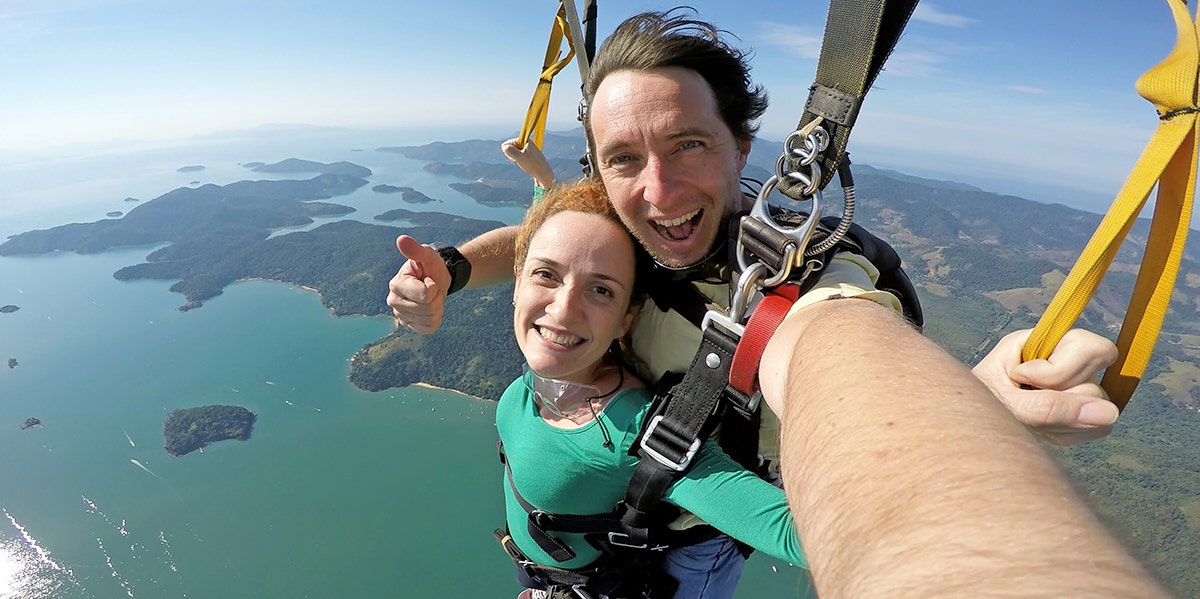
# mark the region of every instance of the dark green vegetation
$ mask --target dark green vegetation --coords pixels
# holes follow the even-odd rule
[[[499,151],[499,142],[488,140],[472,140],[458,143],[435,142],[421,146],[383,147],[377,151],[400,153],[409,158],[429,162],[424,168],[428,172],[470,180],[448,182],[449,187],[466,195],[482,204],[529,206],[532,198],[532,181],[517,166],[505,160]],[[557,180],[564,181],[578,178],[581,174],[579,159],[587,151],[582,135],[558,135],[547,132],[544,147],[546,156],[554,170]]]
[[[12,313],[17,311],[21,308],[17,305],[7,304],[9,305],[0,306],[0,313]]]
[[[32,417],[27,419],[21,424],[20,429],[24,430],[35,427],[40,427],[43,423],[37,418]]]
[[[436,335],[422,336],[403,328],[364,347],[352,357],[349,376],[352,383],[362,389],[374,391],[421,382],[457,390],[477,397],[495,400],[521,371],[523,360],[515,341],[512,325],[512,284],[492,288],[465,290],[448,298],[443,322]]]
[[[273,173],[317,173],[329,175],[343,175],[351,177],[366,178],[373,174],[371,170],[365,167],[344,161],[332,163],[324,163],[294,158],[290,158],[273,164],[266,164],[259,162],[247,163],[242,165],[256,172]]]
[[[405,223],[405,228],[344,221],[268,239],[271,230],[308,223],[314,217],[345,213],[345,208],[313,201],[359,188],[366,180],[326,174],[308,181],[250,182],[176,190],[131,210],[123,219],[21,234],[0,245],[0,255],[65,250],[92,252],[122,245],[172,243],[150,255],[147,263],[119,270],[118,278],[148,277],[181,280],[172,288],[195,300],[214,296],[229,282],[257,276],[317,288],[325,304],[339,314],[385,315],[386,284],[401,262],[393,241],[403,231],[425,242],[457,243],[500,224],[438,213],[391,210],[374,218]],[[926,333],[965,362],[973,363],[1009,331],[1033,325],[1101,219],[1100,215],[985,192],[965,184],[926,180],[855,165],[859,205],[855,220],[896,246],[920,292],[926,313]],[[1180,597],[1200,597],[1200,456],[1200,272],[1195,251],[1188,252],[1164,331],[1142,384],[1111,437],[1074,449],[1053,449],[1098,510]],[[465,291],[449,298],[443,327],[432,337],[399,330],[363,348],[352,358],[349,376],[361,388],[379,390],[421,381],[493,400],[520,371],[521,359],[511,333],[511,287]],[[529,201],[531,182],[499,154],[497,140],[383,149],[442,164],[429,169],[444,175],[448,184],[482,180],[489,190],[508,188],[512,204]],[[1114,336],[1130,292],[1148,227],[1140,221],[1080,323],[1089,329]],[[562,180],[578,177],[582,137],[547,136],[547,153]],[[773,164],[760,162],[747,172],[761,173]]]
[[[10,369],[12,369],[19,365],[18,360],[15,358],[10,357],[7,361],[7,364]]]
[[[173,410],[167,417],[164,423],[165,448],[168,454],[176,457],[184,455],[218,441],[229,439],[246,440],[250,438],[256,415],[243,407],[224,405],[210,405],[199,407]]]
[[[401,200],[407,203],[422,203],[439,202],[442,200],[437,200],[429,197],[413,188],[409,187],[397,186],[385,184],[373,186],[371,190],[380,193],[402,193]]]
[[[70,225],[18,234],[0,246],[0,255],[40,253],[62,250],[90,253],[114,247],[170,243],[148,255],[146,263],[123,268],[113,275],[118,279],[178,279],[171,289],[186,296],[185,310],[197,307],[205,300],[220,294],[225,286],[240,279],[261,278],[280,280],[322,289],[325,303],[338,313],[383,313],[379,282],[395,273],[397,255],[394,246],[397,229],[348,221],[331,223],[300,235],[269,236],[274,230],[311,224],[314,218],[344,215],[353,211],[348,207],[317,201],[350,192],[368,183],[363,179],[346,175],[326,174],[302,181],[243,181],[223,186],[207,185],[195,189],[179,188],[134,208],[122,219]],[[446,227],[448,233],[468,237],[495,224],[476,223],[468,232],[459,233],[454,226]],[[423,239],[443,240],[441,227],[413,233]],[[450,222],[458,217],[445,215]]]

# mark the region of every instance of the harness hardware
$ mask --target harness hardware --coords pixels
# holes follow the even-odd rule
[[[608,534],[608,540],[610,544],[630,549],[640,550],[661,551],[669,548],[669,545],[663,544],[652,545],[648,543],[640,543],[622,540],[633,538],[627,533],[611,531]]]
[[[657,462],[668,468],[677,472],[682,472],[687,469],[702,443],[701,438],[694,438],[684,451],[679,451],[680,447],[668,448],[675,453],[683,453],[682,458],[674,460],[658,450],[650,446],[648,442],[652,439],[660,441],[678,441],[683,440],[682,436],[674,431],[670,431],[663,427],[664,434],[656,436],[655,432],[663,421],[663,414],[658,414],[651,419],[640,442],[640,447],[646,454]]]

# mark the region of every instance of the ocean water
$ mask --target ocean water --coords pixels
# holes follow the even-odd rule
[[[519,588],[490,531],[502,522],[501,471],[495,452],[494,406],[451,392],[413,387],[373,393],[356,390],[346,379],[349,356],[393,327],[387,318],[331,317],[314,294],[285,284],[262,281],[238,282],[196,311],[178,312],[184,298],[167,290],[172,281],[117,282],[111,272],[144,259],[150,246],[84,256],[67,253],[0,259],[0,305],[17,304],[21,310],[0,316],[0,357],[19,361],[0,370],[0,598],[237,598],[514,597]],[[262,178],[239,164],[295,157],[321,161],[347,160],[372,168],[371,185],[333,200],[359,209],[348,217],[366,221],[386,209],[438,210],[516,223],[518,209],[481,207],[400,155],[373,151],[377,147],[437,140],[358,132],[308,131],[201,140],[176,146],[87,153],[0,165],[0,236],[59,224],[97,220],[110,210],[129,210],[128,196],[148,200],[178,186]],[[171,409],[215,403],[242,405],[259,415],[250,441],[224,441],[174,459],[163,451],[162,422]],[[808,583],[800,571],[760,555],[750,560],[738,597],[803,596]],[[444,202],[413,206],[369,189],[379,183],[411,186]],[[44,425],[21,431],[20,424],[33,416]],[[179,173],[176,168],[202,163],[204,171]]]

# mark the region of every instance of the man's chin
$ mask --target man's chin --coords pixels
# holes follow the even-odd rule
[[[687,251],[680,251],[672,248],[656,247],[647,249],[656,262],[663,266],[674,269],[683,269],[701,262],[707,253],[695,250]]]

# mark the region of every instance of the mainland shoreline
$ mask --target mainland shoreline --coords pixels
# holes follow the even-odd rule
[[[408,386],[445,391],[453,393],[481,402],[492,404],[497,402],[490,400],[471,395],[457,390],[438,386],[423,382],[415,382]]]

